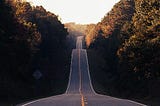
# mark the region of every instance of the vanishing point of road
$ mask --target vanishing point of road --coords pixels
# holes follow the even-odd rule
[[[70,71],[70,75],[69,80],[68,87],[65,93],[61,95],[44,98],[33,101],[24,104],[16,105],[19,106],[147,106],[130,100],[125,99],[121,99],[108,96],[101,95],[96,93],[95,92],[92,86],[90,76],[88,62],[87,54],[86,50],[82,48],[82,37],[79,37],[77,38],[76,49],[73,49],[72,54]]]

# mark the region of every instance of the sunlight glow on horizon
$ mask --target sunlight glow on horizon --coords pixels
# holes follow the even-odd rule
[[[108,12],[112,9],[113,5],[119,1],[121,0],[109,0],[111,1],[105,0],[26,0],[32,3],[34,4],[32,5],[38,5],[38,6],[42,5],[46,10],[51,12],[59,16],[60,17],[62,22],[64,23],[73,22],[83,24],[97,23],[101,21],[101,20],[105,15]]]

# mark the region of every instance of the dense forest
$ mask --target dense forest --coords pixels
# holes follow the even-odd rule
[[[62,23],[58,20],[58,16],[50,12],[45,10],[42,6],[33,6],[28,2],[23,2],[20,0],[16,0],[12,1],[8,0],[1,0],[0,5],[0,86],[0,101],[13,101],[20,100],[26,98],[32,98],[40,96],[51,95],[62,93],[65,91],[65,87],[67,87],[70,63],[70,58],[71,48],[67,44],[67,38],[68,32]]]
[[[88,52],[91,74],[93,85],[97,92],[126,98],[159,98],[160,96],[160,45],[160,7],[159,9],[160,4],[160,0],[122,0],[115,5],[110,12],[106,14],[102,20],[97,25],[92,24],[87,26],[86,35],[86,43],[88,47]]]

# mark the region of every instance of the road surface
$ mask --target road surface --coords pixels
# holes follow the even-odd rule
[[[77,48],[72,51],[72,55],[70,72],[70,76],[69,80],[68,87],[65,94],[60,95],[46,98],[41,99],[30,102],[23,104],[17,106],[145,106],[145,105],[129,100],[124,99],[120,99],[108,96],[100,95],[95,93],[92,86],[90,77],[89,70],[88,62],[87,53],[85,49],[82,49],[82,37],[78,37],[77,40],[76,47]]]

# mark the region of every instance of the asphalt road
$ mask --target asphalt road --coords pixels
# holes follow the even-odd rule
[[[147,106],[130,100],[114,98],[114,97],[107,96],[96,94],[92,86],[90,77],[89,70],[88,62],[87,53],[85,49],[82,49],[82,37],[78,37],[77,40],[76,47],[77,48],[72,51],[72,55],[70,71],[70,76],[69,80],[68,87],[65,94],[51,97],[41,99],[30,102],[23,104],[17,105],[20,106]]]

